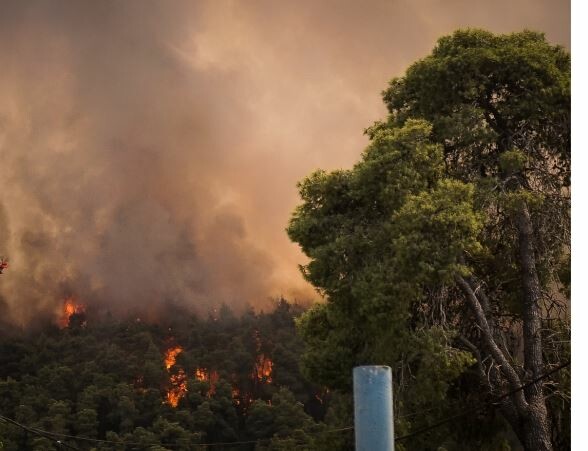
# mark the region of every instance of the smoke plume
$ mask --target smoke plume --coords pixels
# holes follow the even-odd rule
[[[0,2],[0,182],[0,253],[10,257],[10,266],[0,278],[0,309],[15,322],[24,325],[39,315],[56,315],[66,297],[115,310],[157,305],[170,300],[205,310],[224,302],[238,309],[249,303],[261,308],[270,296],[309,297],[313,292],[298,273],[297,264],[305,260],[283,233],[290,213],[297,202],[295,183],[315,168],[348,167],[367,143],[361,131],[385,113],[378,95],[389,79],[429,52],[437,38],[459,27],[476,26],[503,33],[528,28],[543,30],[553,42],[569,46],[569,3],[556,1],[502,0],[491,2],[461,1],[215,1],[6,1]]]

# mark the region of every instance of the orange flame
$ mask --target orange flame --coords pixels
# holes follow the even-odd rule
[[[208,381],[208,373],[206,369],[207,368],[197,368],[195,372],[195,375],[196,379],[203,382]]]
[[[232,397],[234,405],[239,407],[244,414],[249,407],[254,401],[254,398],[252,394],[248,392],[241,392],[238,387],[234,386],[232,388]]]
[[[168,404],[175,408],[178,404],[180,399],[186,394],[187,390],[187,379],[184,370],[180,369],[177,375],[170,375],[170,382],[171,386],[167,393],[166,397]]]
[[[70,319],[74,314],[80,314],[85,313],[85,305],[76,303],[72,297],[65,299],[63,309],[62,315],[59,321],[59,325],[62,329],[69,325]]]
[[[253,375],[257,380],[261,382],[272,383],[273,363],[271,359],[263,354],[259,354],[257,358],[254,369]]]
[[[264,354],[260,352],[262,348],[262,342],[261,335],[258,329],[254,329],[253,336],[257,353],[258,354],[256,360],[252,374],[252,377],[258,381],[264,383],[272,383],[272,379],[273,363],[271,359]]]
[[[164,361],[167,370],[169,371],[172,366],[175,365],[177,355],[181,353],[184,349],[182,347],[178,345],[167,350],[165,354]]]
[[[209,383],[210,387],[207,393],[207,395],[209,398],[216,393],[216,385],[219,379],[219,375],[216,370],[212,370],[210,373],[207,368],[197,368],[195,372],[195,378],[200,381]]]
[[[180,399],[187,393],[187,378],[183,369],[179,369],[177,374],[170,374],[170,387],[167,391],[166,396],[166,400],[169,405],[175,408],[178,404]],[[175,365],[177,356],[184,350],[180,345],[175,345],[165,351],[164,359],[164,363],[168,372]]]

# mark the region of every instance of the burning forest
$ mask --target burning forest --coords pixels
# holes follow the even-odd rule
[[[228,449],[235,443],[250,451],[290,450],[347,451],[362,434],[352,417],[353,368],[367,364],[391,367],[394,433],[407,439],[397,449],[519,449],[554,451],[569,449],[571,402],[571,71],[569,2],[550,0],[395,1],[147,0],[0,0],[0,401],[0,451],[58,451],[66,447],[91,451]],[[501,407],[460,417],[461,429],[444,420],[443,415],[485,404]]]
[[[9,338],[0,342],[0,405],[3,415],[26,420],[37,427],[57,434],[82,435],[89,438],[123,443],[141,441],[167,443],[188,450],[200,443],[271,438],[280,426],[277,422],[282,411],[294,416],[292,426],[309,431],[323,420],[329,403],[321,388],[308,383],[301,374],[297,363],[303,346],[295,332],[294,317],[302,313],[301,307],[280,301],[272,312],[263,314],[252,313],[239,317],[225,308],[218,315],[202,319],[185,311],[178,311],[176,316],[160,317],[160,323],[149,323],[130,318],[126,320],[85,318],[84,304],[68,297],[63,304],[63,316],[58,328],[50,327],[43,334]],[[29,442],[30,449],[54,449],[49,440],[33,446],[34,437],[23,438],[21,431],[0,422],[0,433],[5,444]],[[29,365],[31,361],[36,361],[33,373]],[[29,371],[27,378],[19,377]]]
[[[172,367],[175,367],[177,357],[183,350],[182,346],[176,345],[164,351],[164,363],[166,370],[170,373],[169,378],[169,386],[166,392],[166,401],[170,406],[177,407],[179,401],[187,393],[187,377],[185,372],[182,368],[172,369]]]
[[[61,316],[59,320],[59,326],[62,328],[66,327],[71,324],[72,321],[76,320],[80,321],[81,326],[86,324],[85,315],[86,317],[86,308],[84,304],[79,303],[75,301],[73,297],[68,297],[63,303],[62,311]]]
[[[189,374],[193,374],[194,380],[199,382],[205,386],[204,390],[198,390],[208,398],[213,398],[217,390],[217,386],[221,380],[220,372],[215,369],[209,369],[205,367],[197,367],[191,372],[189,368],[184,368],[176,362],[178,355],[185,351],[182,346],[175,344],[165,350],[163,354],[163,361],[170,378],[166,387],[166,402],[172,407],[177,407],[181,399],[187,395],[188,391]],[[231,387],[231,394],[233,402],[243,413],[254,400],[264,398],[263,386],[272,384],[273,362],[270,357],[261,352],[262,342],[259,330],[255,330],[254,339],[256,354],[252,356],[251,365],[252,369],[249,380],[244,381],[234,372],[230,375]],[[176,342],[174,337],[169,337],[167,342]],[[211,321],[218,322],[218,318],[213,316]],[[194,388],[202,388],[192,384]]]

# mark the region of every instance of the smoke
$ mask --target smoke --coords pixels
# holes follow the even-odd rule
[[[385,113],[378,95],[390,77],[398,75],[413,61],[427,54],[439,36],[463,26],[481,26],[501,33],[526,27],[546,31],[551,40],[569,46],[569,6],[566,2],[501,0],[493,2],[451,1],[305,1],[301,2],[177,1],[12,1],[1,2],[0,35],[0,253],[10,257],[10,268],[0,278],[0,298],[13,321],[26,324],[39,315],[56,315],[66,296],[76,296],[82,302],[115,310],[157,305],[170,300],[205,310],[224,302],[238,309],[249,303],[262,308],[270,296],[310,297],[313,291],[299,276],[296,264],[305,261],[283,233],[291,210],[297,203],[295,183],[315,168],[346,167],[356,160],[366,142],[362,130]]]

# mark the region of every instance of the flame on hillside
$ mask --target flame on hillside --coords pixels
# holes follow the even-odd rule
[[[206,369],[207,368],[197,368],[195,372],[195,378],[200,381],[208,381],[208,373]]]
[[[179,400],[187,393],[187,378],[183,369],[179,369],[176,374],[170,374],[169,383],[169,388],[166,394],[166,402],[173,407],[177,407]],[[170,372],[171,368],[175,365],[177,356],[184,350],[180,345],[175,345],[165,351],[164,358],[164,363],[168,372]]]
[[[77,303],[71,296],[64,301],[62,315],[59,321],[59,325],[62,329],[68,326],[73,315],[80,315],[85,313],[85,305]]]
[[[264,383],[272,383],[272,379],[273,363],[271,359],[263,353],[261,353],[262,345],[261,335],[257,328],[254,332],[254,340],[257,353],[257,357],[254,364],[254,368],[252,373],[252,377],[259,382]]]
[[[183,369],[180,369],[177,374],[172,374],[170,377],[170,382],[171,386],[166,395],[166,399],[169,405],[173,407],[177,407],[179,401],[187,392],[187,378],[185,373]]]
[[[209,383],[209,389],[207,395],[210,399],[216,392],[216,385],[218,382],[220,377],[217,371],[213,370],[209,372],[207,368],[197,368],[195,372],[195,378],[200,381]]]
[[[238,386],[234,385],[233,384],[231,392],[233,403],[240,408],[241,412],[245,413],[249,407],[254,401],[254,398],[252,394],[247,392],[241,392]]]
[[[176,359],[176,358],[183,350],[181,346],[175,346],[173,347],[168,349],[165,353],[164,362],[167,370],[169,371],[172,366],[175,365]]]
[[[259,382],[272,383],[273,363],[271,359],[263,354],[257,356],[254,368],[253,375]]]
[[[247,409],[256,398],[255,394],[262,385],[273,383],[273,375],[274,363],[268,355],[260,352],[262,347],[262,342],[259,331],[254,331],[254,340],[257,353],[250,376],[253,383],[253,387],[252,391],[241,392],[235,376],[233,374],[232,394],[233,403],[243,409]],[[180,401],[186,394],[188,390],[188,377],[184,369],[175,367],[177,357],[184,349],[179,345],[170,343],[169,347],[164,353],[163,361],[169,374],[169,383],[166,392],[166,403],[173,407],[177,407]],[[206,396],[210,398],[215,395],[220,377],[218,372],[205,367],[197,367],[193,372],[195,380],[209,384]]]

